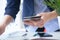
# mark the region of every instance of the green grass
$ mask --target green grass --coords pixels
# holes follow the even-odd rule
[[[45,4],[49,6],[55,10],[57,10],[55,11],[59,14],[57,15],[60,15],[60,0],[44,0],[44,4]]]

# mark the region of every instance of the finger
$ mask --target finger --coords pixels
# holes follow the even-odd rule
[[[41,21],[37,23],[37,26],[41,28],[42,26],[43,28],[44,22],[43,20],[39,20]]]
[[[37,26],[37,22],[33,21],[33,26]]]
[[[34,26],[33,22],[31,21],[24,21],[24,24]]]

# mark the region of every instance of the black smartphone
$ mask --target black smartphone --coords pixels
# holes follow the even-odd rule
[[[39,21],[41,18],[41,16],[30,16],[28,17],[24,17],[24,20],[28,20]]]

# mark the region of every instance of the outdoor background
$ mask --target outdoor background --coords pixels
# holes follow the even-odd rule
[[[18,14],[17,15],[15,22],[13,22],[7,26],[5,33],[10,33],[15,31],[25,31],[23,25],[22,20],[21,22],[21,17],[22,13],[21,15],[22,9],[21,11],[22,7],[21,5],[21,8]],[[3,19],[5,10],[6,3],[6,0],[0,0],[0,23]],[[60,17],[58,17],[59,23],[60,24]],[[23,1],[24,0],[22,0],[22,1]],[[23,30],[22,29],[23,27]],[[59,26],[60,26],[60,25],[59,25]]]

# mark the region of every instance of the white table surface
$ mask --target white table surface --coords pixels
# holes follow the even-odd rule
[[[13,32],[9,34],[7,34],[0,36],[0,40],[18,40],[29,39],[29,40],[32,39],[40,38],[47,39],[60,39],[60,32],[56,32],[50,33],[48,33],[54,36],[52,37],[40,37],[39,35],[33,36],[38,32],[25,32],[15,31],[17,32]],[[23,37],[23,35],[24,35],[24,36]]]

